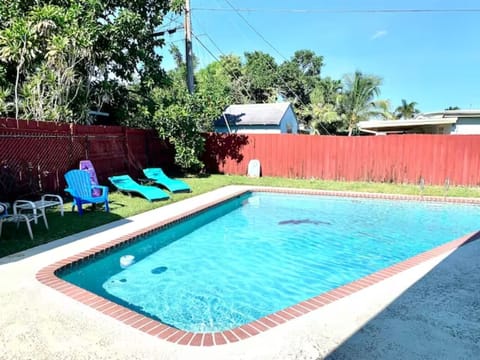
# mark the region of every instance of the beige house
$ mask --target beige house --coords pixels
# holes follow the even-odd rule
[[[429,134],[480,134],[480,110],[448,110],[441,112],[436,112],[420,114],[414,118],[410,119],[388,120],[376,120],[362,121],[357,124],[360,132],[377,135],[396,134],[408,134],[412,133]]]

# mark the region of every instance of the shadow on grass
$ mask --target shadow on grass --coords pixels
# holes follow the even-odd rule
[[[480,281],[480,247],[479,232],[472,241],[457,249],[399,297],[325,358],[330,360],[349,359],[433,359],[476,359],[480,353],[480,293],[477,288]]]
[[[0,258],[30,249],[28,256],[31,256],[77,239],[83,236],[81,233],[90,230],[97,232],[102,230],[94,228],[123,219],[120,215],[110,212],[106,213],[103,209],[88,207],[84,209],[84,213],[81,217],[76,211],[72,212],[70,207],[65,207],[65,212],[63,217],[58,211],[47,211],[47,218],[49,229],[46,229],[42,219],[39,219],[38,224],[31,223],[34,238],[32,241],[28,234],[27,228],[24,223],[20,223],[18,229],[15,223],[7,223],[3,225],[2,235],[0,239]],[[48,244],[63,238],[69,237],[72,235],[76,236],[61,243],[46,247],[39,248],[38,251],[31,249],[41,245]],[[121,203],[111,202],[110,204],[111,210],[125,206]],[[26,254],[22,254],[18,256],[24,259]],[[129,222],[125,218],[124,223]]]
[[[140,196],[130,196],[117,192],[112,192],[109,196],[110,213],[106,213],[101,205],[93,206],[84,206],[84,213],[81,217],[77,211],[72,212],[71,203],[65,203],[65,213],[63,218],[58,210],[47,210],[47,218],[49,225],[49,230],[46,229],[41,218],[38,224],[32,224],[33,242],[29,236],[25,224],[20,224],[18,230],[15,224],[7,223],[3,225],[3,231],[0,240],[0,263],[5,263],[25,258],[84,237],[104,229],[98,227],[107,225],[116,226],[129,222],[129,217],[155,209],[162,206],[194,196],[196,192],[171,194],[168,200],[150,202]],[[17,254],[6,259],[5,256]],[[58,242],[59,238],[63,241]]]

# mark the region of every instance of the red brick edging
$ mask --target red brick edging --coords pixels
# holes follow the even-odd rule
[[[40,270],[36,275],[36,279],[42,283],[88,306],[143,332],[167,341],[182,345],[199,346],[211,346],[237,342],[273,328],[290,320],[301,316],[402,272],[435,257],[455,249],[480,237],[480,232],[472,233],[420,254],[372,274],[299,303],[234,329],[220,332],[208,333],[196,333],[180,330],[166,325],[92,293],[57,277],[56,272],[93,258],[99,254],[133,241],[141,236],[171,225],[222,202],[243,194],[249,191],[276,192],[295,194],[302,194],[375,198],[398,200],[421,200],[466,203],[480,203],[478,199],[430,197],[410,196],[345,192],[337,192],[314,190],[252,188],[248,190],[239,191],[229,196],[189,211],[179,216],[165,220],[146,228],[137,231],[52,264]]]

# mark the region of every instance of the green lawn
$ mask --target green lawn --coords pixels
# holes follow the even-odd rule
[[[191,178],[182,179],[192,187],[192,193],[173,194],[169,200],[151,203],[140,197],[130,197],[117,192],[111,193],[109,197],[110,201],[111,213],[106,213],[100,209],[93,211],[86,211],[84,215],[80,217],[77,212],[71,213],[71,203],[67,203],[65,216],[61,217],[59,211],[50,211],[47,216],[50,229],[46,230],[41,219],[38,225],[32,225],[34,240],[29,239],[25,224],[21,224],[18,230],[14,224],[5,224],[0,242],[0,257],[17,252],[101,225],[137,214],[228,185],[253,185],[315,189],[352,191],[400,194],[473,197],[480,197],[480,188],[450,187],[447,192],[443,186],[427,186],[422,190],[419,186],[411,185],[401,185],[381,183],[325,181],[321,180],[306,180],[262,177],[257,179],[240,176],[212,175],[207,177]]]

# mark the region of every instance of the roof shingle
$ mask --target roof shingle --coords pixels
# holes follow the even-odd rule
[[[240,104],[228,106],[219,119],[214,124],[218,126],[225,126],[225,121],[224,116],[227,118],[229,125],[235,125],[239,126],[250,125],[280,125],[280,122],[290,106],[290,102],[283,102],[281,103],[255,104]]]

